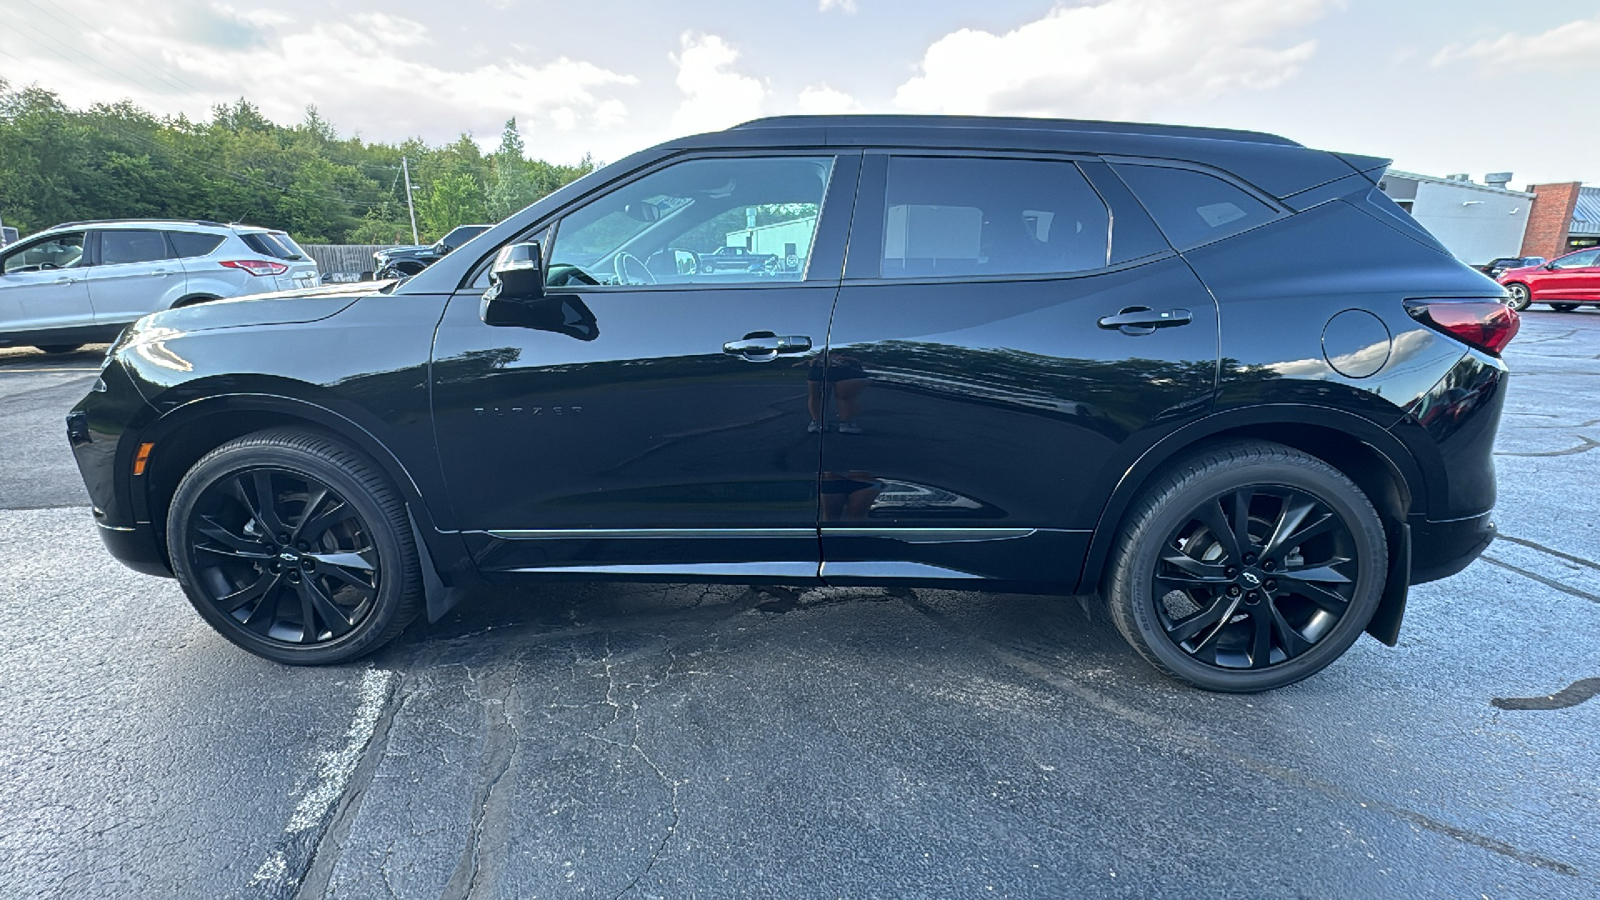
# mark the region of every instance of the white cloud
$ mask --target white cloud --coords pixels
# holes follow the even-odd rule
[[[1498,38],[1482,40],[1468,45],[1450,45],[1441,50],[1433,57],[1432,64],[1438,66],[1461,60],[1478,61],[1487,72],[1497,73],[1508,69],[1571,71],[1575,70],[1600,68],[1600,14],[1591,18],[1572,21],[1535,35],[1505,34]]]
[[[824,84],[805,87],[798,96],[798,105],[801,113],[817,115],[847,113],[860,111],[861,107],[854,97],[847,93],[833,89]]]
[[[853,14],[857,11],[856,0],[819,0],[819,12],[827,12],[831,9],[839,9],[848,14]]]
[[[768,89],[761,80],[733,71],[731,67],[739,58],[738,50],[718,36],[685,32],[681,38],[681,52],[670,57],[678,68],[676,84],[687,96],[672,117],[673,129],[685,133],[717,130],[759,117]]]
[[[1139,115],[1177,103],[1192,103],[1237,91],[1272,87],[1293,76],[1315,51],[1314,39],[1281,46],[1284,35],[1313,23],[1335,0],[1217,0],[1203,4],[1187,0],[1106,0],[1092,5],[1058,6],[1043,17],[1002,35],[968,28],[947,35],[928,47],[917,74],[898,88],[894,103],[907,111],[946,113],[1124,117]]]

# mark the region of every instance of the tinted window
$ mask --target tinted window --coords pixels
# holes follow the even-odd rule
[[[224,239],[221,235],[176,231],[170,231],[168,236],[176,250],[177,256],[181,258],[189,258],[207,255],[218,247]]]
[[[1600,249],[1575,253],[1559,259],[1554,262],[1555,267],[1559,269],[1587,267],[1595,266],[1597,259],[1600,259]]]
[[[656,284],[797,281],[803,278],[833,162],[831,157],[693,160],[669,166],[610,192],[567,216],[557,225],[548,276],[551,284],[649,285]],[[742,248],[746,253],[728,254],[728,247]]]
[[[882,277],[971,276],[1062,273],[1107,266],[1109,217],[1104,204],[1074,164],[1064,162],[916,157],[895,157],[888,167],[881,267]]]
[[[71,268],[78,267],[83,261],[84,233],[68,233],[56,235],[8,255],[4,260],[3,271],[9,273],[13,272]]]
[[[109,230],[101,232],[100,265],[112,265],[145,262],[167,259],[169,255],[165,237],[162,232],[150,230]]]
[[[247,232],[239,235],[246,245],[259,254],[287,260],[297,260],[306,258],[303,250],[284,232]]]
[[[1114,167],[1148,210],[1174,246],[1183,247],[1217,239],[1254,227],[1275,217],[1275,210],[1243,190],[1219,178],[1192,170],[1140,165],[1118,165]]]

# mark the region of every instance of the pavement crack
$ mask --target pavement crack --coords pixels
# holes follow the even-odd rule
[[[1479,556],[1482,561],[1525,577],[1566,594],[1593,602],[1600,603],[1600,596],[1580,589],[1506,562],[1486,553]]]
[[[1577,435],[1583,443],[1577,446],[1555,451],[1523,452],[1497,451],[1494,455],[1498,456],[1519,457],[1554,457],[1581,454],[1600,446],[1600,442],[1583,435]]]
[[[1542,697],[1524,698],[1493,698],[1490,703],[1498,709],[1509,710],[1552,710],[1574,707],[1600,694],[1600,678],[1587,678],[1576,681],[1564,689],[1556,693]]]
[[[1315,791],[1329,798],[1387,814],[1427,830],[1546,871],[1577,878],[1584,875],[1575,865],[1535,853],[1488,835],[1451,824],[1406,807],[1383,801],[1294,769],[1235,750],[1197,731],[1175,729],[1171,720],[1129,706],[1049,666],[978,637],[955,625],[941,612],[917,598],[907,599],[906,604],[944,629],[984,650],[997,660],[1031,678],[1072,695],[1132,725],[1160,737],[1218,757],[1277,782]]]
[[[1533,549],[1578,565],[1593,569],[1600,570],[1600,563],[1560,551],[1530,540],[1509,535],[1502,533],[1496,534],[1496,540],[1503,540]]]
[[[513,673],[500,679],[504,683],[492,694],[481,691],[469,694],[484,708],[486,724],[479,788],[476,792],[467,841],[458,860],[457,866],[440,896],[452,900],[482,896],[494,874],[488,865],[489,857],[503,855],[509,830],[504,827],[493,828],[492,837],[500,846],[488,847],[485,840],[491,819],[498,820],[504,813],[504,801],[499,797],[501,783],[514,768],[513,761],[519,737],[511,709],[516,680]],[[469,681],[482,685],[485,676],[476,676],[467,668]]]

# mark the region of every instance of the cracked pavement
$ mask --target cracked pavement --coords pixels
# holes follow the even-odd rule
[[[1199,693],[1158,676],[1121,643],[1102,614],[1069,599],[914,590],[768,589],[697,585],[565,585],[476,596],[438,624],[420,623],[364,664],[330,669],[283,668],[247,656],[211,633],[172,584],[120,568],[99,547],[62,434],[61,417],[92,382],[95,352],[48,359],[28,351],[0,351],[0,431],[18,452],[0,478],[0,634],[0,897],[455,898],[993,896],[1600,896],[1600,650],[1599,441],[1600,311],[1532,312],[1506,355],[1515,373],[1497,452],[1502,540],[1461,576],[1415,589],[1398,649],[1363,640],[1325,673],[1292,688],[1246,698]]]

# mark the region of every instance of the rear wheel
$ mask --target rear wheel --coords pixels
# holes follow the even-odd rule
[[[344,663],[373,651],[399,633],[421,608],[420,565],[403,504],[372,461],[320,435],[291,430],[271,430],[239,438],[207,454],[182,478],[171,504],[166,534],[174,572],[195,609],[228,640],[261,657],[288,664]]]
[[[55,344],[51,345],[37,345],[36,349],[48,354],[64,354],[74,352],[83,346],[83,344]]]
[[[1134,648],[1158,669],[1210,691],[1254,692],[1289,685],[1318,672],[1339,657],[1358,638],[1378,605],[1387,575],[1387,546],[1381,520],[1362,491],[1336,468],[1299,451],[1264,441],[1222,445],[1179,463],[1152,485],[1132,508],[1114,553],[1107,591],[1113,623]]]
[[[1526,285],[1519,283],[1506,284],[1508,295],[1507,306],[1519,312],[1527,309],[1531,302],[1531,293]]]
[[[1564,313],[1576,310],[1580,305],[1576,303],[1551,303],[1550,306],[1554,311]]]

